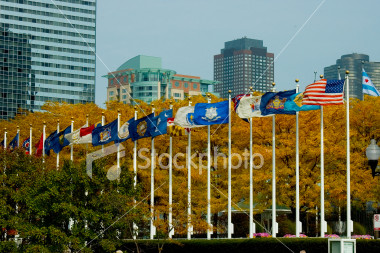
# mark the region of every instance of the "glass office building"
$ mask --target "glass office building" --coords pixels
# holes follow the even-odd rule
[[[371,62],[368,55],[364,54],[353,53],[353,54],[342,55],[341,58],[336,60],[336,64],[329,66],[324,68],[324,77],[327,79],[338,79],[340,74],[341,79],[345,78],[345,71],[349,70],[349,74],[350,96],[352,98],[363,99],[362,80],[362,69],[364,68],[371,80],[378,90],[380,90],[380,62]]]
[[[232,90],[232,96],[249,92],[249,88],[252,87],[255,91],[264,92],[270,91],[272,84],[274,81],[274,54],[267,52],[267,48],[263,46],[263,41],[244,37],[236,40],[225,42],[225,47],[222,49],[220,54],[214,56],[214,80],[219,82],[215,87],[215,91],[221,94],[221,97],[228,98],[228,90]]]
[[[96,23],[96,0],[13,0],[0,0],[0,119],[13,118],[16,114],[25,111],[40,111],[42,105],[47,101],[75,103],[95,102],[95,51],[96,45],[95,41]]]

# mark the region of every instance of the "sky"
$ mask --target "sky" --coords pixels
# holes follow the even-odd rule
[[[344,54],[361,53],[369,55],[371,61],[380,62],[380,0],[224,0],[97,0],[97,11],[96,50],[97,54],[96,79],[96,104],[105,107],[107,79],[102,76],[115,70],[127,60],[138,55],[162,57],[162,68],[175,70],[179,74],[199,76],[203,79],[213,80],[213,56],[219,54],[225,42],[244,37],[262,40],[267,48],[275,56],[274,71],[277,91],[295,88],[295,79],[299,79],[301,91],[314,80],[314,71],[318,76],[323,73],[324,67],[332,65]]]

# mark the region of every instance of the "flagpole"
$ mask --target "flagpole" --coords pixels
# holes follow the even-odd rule
[[[278,226],[276,220],[276,174],[275,165],[276,167],[275,158],[275,115],[273,115],[272,122],[272,237],[274,237],[275,239],[278,230]],[[273,81],[272,86],[273,84],[272,92],[275,92],[275,84]]]
[[[120,173],[119,175],[120,169],[120,143],[117,143],[117,168],[118,180],[120,180]],[[117,110],[118,114],[118,118],[117,129],[117,133],[119,133],[120,127],[121,116],[120,109]]]
[[[231,90],[228,91],[229,95],[228,100],[229,102],[228,107],[229,113],[228,132],[228,239],[231,239],[233,232],[232,216],[231,211],[231,201],[232,203],[231,196],[232,192],[231,191]]]
[[[86,127],[89,127],[89,114],[86,114]],[[88,143],[86,143],[86,157],[88,153]]]
[[[192,133],[191,129],[188,134],[188,177],[188,201],[187,216],[188,220],[187,235],[187,239],[190,240],[191,238],[192,231],[191,216],[191,131]],[[191,106],[192,102],[190,96],[189,99],[189,106]]]
[[[8,129],[4,128],[4,150],[6,150],[7,146],[7,130]]]
[[[29,146],[29,155],[32,155],[32,124],[30,124],[30,131]]]
[[[211,238],[212,231],[211,216],[211,141],[210,130],[211,126],[209,125],[207,126],[208,134],[208,140],[207,157],[208,161],[207,166],[207,226],[208,224],[207,233],[207,239],[210,240]],[[211,104],[211,97],[209,93],[207,95],[207,102]]]
[[[249,238],[253,238],[253,234],[255,233],[255,225],[253,221],[253,147],[252,149],[253,142],[253,138],[252,127],[253,121],[252,123],[252,118],[249,119],[250,129],[250,151],[249,149],[250,155],[250,169],[249,173],[250,181],[250,192],[249,211]],[[253,87],[250,87],[250,93],[252,97],[253,95]]]
[[[299,113],[300,112],[296,111],[296,237],[299,237],[302,229],[302,224],[300,224],[300,211],[299,188]],[[300,92],[299,91],[299,79],[295,79],[296,85],[296,93]]]
[[[321,196],[320,201],[320,227],[321,233],[319,237],[324,238],[326,230],[325,227],[325,214],[324,209],[325,211],[324,204],[324,128],[323,109],[323,105],[321,105],[320,114],[320,132],[321,144],[320,150],[321,154],[320,163],[320,174],[321,179],[320,184],[320,192]],[[324,75],[320,75],[321,80],[323,76]]]
[[[74,119],[75,118],[71,117],[71,133],[73,133],[74,129]],[[72,162],[73,160],[73,144],[71,144],[71,151],[70,156]]]
[[[350,71],[346,70],[346,77],[345,75],[346,83],[346,121],[347,141],[347,166],[346,164],[347,170],[347,238],[351,238],[351,233],[353,230],[353,223],[351,219],[351,205],[350,200],[351,202],[350,191],[350,125],[349,118],[350,120],[349,111],[349,98],[350,100],[349,91],[349,76],[348,78],[349,72]]]
[[[134,189],[136,189],[137,183],[137,140],[135,140],[134,143],[133,164],[134,172]],[[137,225],[133,222],[133,239],[136,239],[138,233],[138,229]],[[134,112],[134,120],[137,120],[137,106],[134,106],[135,111]],[[136,204],[136,199],[134,199],[134,204]]]
[[[173,238],[172,237],[174,234],[174,229],[172,221],[172,136],[173,135],[169,134],[169,208],[168,227],[169,231],[168,232],[169,238]],[[173,109],[173,102],[171,99],[169,102],[170,106],[168,107],[171,109]]]
[[[56,129],[57,135],[59,133],[60,129],[60,121],[58,118],[57,123],[57,131]],[[59,168],[59,152],[57,154],[56,165],[57,171]]]
[[[151,142],[151,184],[151,194],[150,207],[151,211],[150,228],[150,239],[154,239],[155,232],[154,219],[154,156],[155,151],[154,148],[154,137],[152,137]],[[155,113],[155,109],[153,103],[152,105],[152,110],[153,116],[155,116],[154,111]]]

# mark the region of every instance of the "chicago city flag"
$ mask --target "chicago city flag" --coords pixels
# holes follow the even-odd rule
[[[363,94],[367,94],[373,96],[380,96],[380,93],[376,88],[367,74],[363,67],[362,74],[362,80]]]

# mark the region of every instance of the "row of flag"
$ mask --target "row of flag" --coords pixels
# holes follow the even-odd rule
[[[112,142],[119,143],[131,139],[134,141],[142,138],[153,137],[168,133],[174,136],[180,136],[191,130],[191,128],[217,124],[226,124],[229,120],[229,100],[216,103],[199,103],[194,106],[187,106],[179,108],[175,118],[173,118],[173,109],[165,110],[156,116],[152,113],[139,119],[132,118],[126,122],[119,128],[119,123],[117,119],[106,125],[102,126],[100,123],[89,126],[86,124],[73,132],[70,125],[62,131],[53,131],[44,141],[42,134],[40,139],[35,146],[37,156],[41,156],[43,147],[46,155],[49,155],[51,150],[58,154],[65,146],[76,144],[91,144],[94,146],[104,145]],[[253,117],[263,117],[275,114],[294,114],[298,111],[318,110],[321,106],[343,104],[343,100],[344,80],[330,80],[322,79],[312,84],[308,85],[303,93],[296,93],[296,89],[292,90],[276,92],[268,92],[260,96],[254,96],[250,94],[241,94],[232,99],[234,103],[234,109],[240,118],[246,120]],[[380,96],[380,95],[363,68],[363,93],[375,96]],[[13,149],[19,146],[19,132],[8,145],[8,149]],[[22,146],[28,154],[30,150],[30,136],[22,142]],[[0,144],[4,147],[4,139]]]

